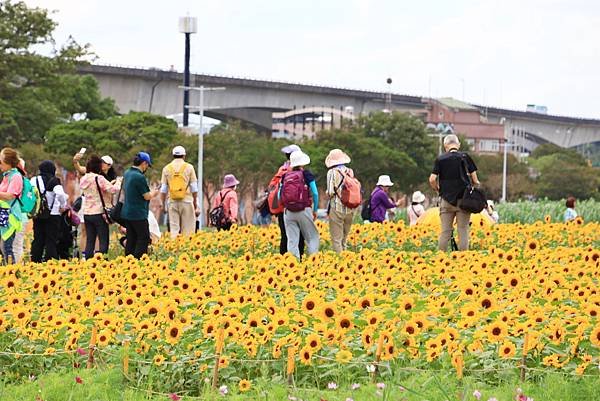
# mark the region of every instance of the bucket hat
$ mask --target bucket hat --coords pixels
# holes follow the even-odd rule
[[[281,147],[281,152],[285,154],[290,154],[294,152],[295,151],[300,151],[301,149],[298,145],[294,144],[290,144],[292,145],[288,145],[282,148]]]
[[[376,186],[383,186],[390,187],[394,185],[391,180],[388,174],[379,176]]]
[[[346,153],[339,149],[332,149],[325,160],[325,164],[327,168],[330,168],[337,165],[345,164],[350,163],[351,159]]]
[[[298,150],[291,153],[290,158],[290,167],[294,168],[295,167],[304,166],[310,164],[310,157],[306,154],[300,150]]]
[[[223,187],[224,188],[228,188],[233,187],[239,184],[240,183],[233,174],[228,174],[224,176]]]
[[[421,191],[417,191],[413,193],[412,198],[412,202],[416,203],[420,203],[424,201],[425,200],[425,196]]]

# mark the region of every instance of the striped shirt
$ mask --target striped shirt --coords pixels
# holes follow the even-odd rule
[[[330,199],[330,210],[334,210],[340,213],[345,214],[351,213],[355,211],[355,209],[351,209],[344,205],[341,200],[341,185],[343,177],[343,172],[349,171],[350,175],[353,175],[353,170],[343,165],[330,168],[327,173],[327,188],[326,192]]]

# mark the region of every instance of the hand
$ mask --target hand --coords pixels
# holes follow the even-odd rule
[[[200,208],[197,208],[196,206],[195,211],[195,216],[198,217],[200,216],[201,212]]]
[[[313,217],[313,221],[316,221],[317,219],[317,212],[315,211],[312,212]]]
[[[76,153],[73,158],[73,161],[76,162],[80,161],[82,159],[83,155],[80,153]]]

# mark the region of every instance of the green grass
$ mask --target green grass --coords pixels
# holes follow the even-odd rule
[[[191,399],[240,401],[245,400],[285,401],[290,396],[306,401],[313,400],[344,401],[348,398],[358,401],[393,400],[419,401],[474,400],[473,391],[478,390],[482,395],[481,400],[486,401],[493,397],[500,401],[515,400],[516,388],[522,388],[525,395],[537,401],[545,400],[558,401],[588,401],[600,399],[600,376],[592,377],[568,377],[558,373],[530,379],[527,383],[520,383],[516,373],[498,378],[499,384],[495,385],[479,383],[474,379],[468,377],[459,383],[452,373],[436,373],[432,371],[412,374],[400,373],[387,380],[385,390],[378,390],[375,384],[363,382],[358,390],[350,390],[351,383],[338,383],[338,390],[318,389],[299,389],[289,388],[278,379],[271,381],[263,380],[255,382],[249,392],[242,394],[235,388],[230,388],[226,397],[211,389],[202,377],[198,376],[202,397],[189,397],[179,393],[183,400]],[[0,399],[4,401],[101,401],[117,400],[128,401],[157,400],[170,400],[169,394],[153,393],[151,384],[126,383],[120,369],[114,368],[88,370],[80,369],[46,374],[33,380],[26,380],[19,384],[4,384],[0,380]],[[80,377],[84,383],[76,383],[75,377]]]

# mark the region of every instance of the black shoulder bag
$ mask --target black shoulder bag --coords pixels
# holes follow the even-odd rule
[[[122,185],[118,193],[117,204],[110,207],[106,207],[101,188],[98,181],[98,176],[96,176],[95,181],[100,198],[104,212],[102,213],[103,218],[107,224],[117,223],[123,226],[125,225],[121,217],[121,210],[123,206],[123,202],[120,201],[120,197],[122,188]]]
[[[463,154],[461,154],[461,163],[465,173],[466,177],[466,188],[463,194],[459,207],[463,210],[470,213],[479,213],[487,206],[487,202],[485,194],[480,189],[473,187],[470,177],[466,160],[466,156]]]

